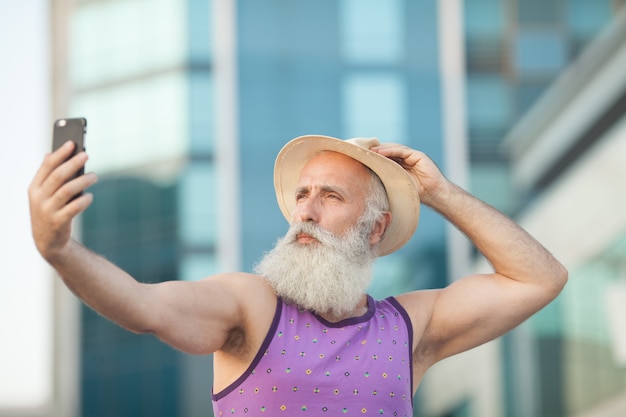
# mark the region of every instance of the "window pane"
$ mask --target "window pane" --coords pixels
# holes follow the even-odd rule
[[[566,44],[562,34],[552,31],[526,31],[522,30],[519,34],[515,47],[516,66],[521,72],[528,73],[537,73],[541,74],[557,72],[563,68],[566,63],[567,53]]]
[[[575,33],[576,37],[583,38],[590,37],[594,35],[611,20],[611,6],[609,1],[605,0],[597,0],[593,1],[585,0],[571,0],[567,2],[567,20],[569,28]]]
[[[162,76],[143,79],[131,84],[124,84],[104,90],[94,90],[77,96],[72,103],[71,113],[87,117],[88,121],[86,144],[91,158],[88,164],[88,169],[97,171],[101,174],[115,170],[133,168],[142,165],[149,161],[172,160],[186,153],[188,132],[187,113],[186,84],[183,73],[170,73]]]
[[[344,32],[342,38],[343,42],[342,47],[345,58],[349,61],[357,63],[395,63],[401,60],[404,48],[403,35],[405,31],[402,11],[404,5],[402,0],[342,0],[340,4],[340,18],[343,22],[340,26]]]
[[[465,0],[464,5],[464,19],[466,35],[470,38],[498,38],[504,35],[504,19],[503,8],[504,4],[499,0]]]
[[[213,165],[205,164],[191,164],[183,174],[181,178],[179,201],[180,225],[180,237],[186,245],[203,247],[207,248],[215,243],[217,234],[216,225],[217,214],[214,195],[218,195],[215,174]]]
[[[216,261],[215,256],[208,254],[199,255],[195,254],[189,254],[184,256],[181,262],[179,276],[181,280],[190,281],[196,281],[219,272]]]
[[[518,0],[517,3],[518,7],[519,19],[522,24],[547,24],[545,23],[554,24],[560,21],[560,0]]]
[[[470,75],[467,79],[467,100],[468,122],[471,127],[481,130],[489,130],[498,129],[508,124],[512,117],[512,108],[511,89],[502,77],[495,75],[491,76],[487,75]]]
[[[134,1],[96,2],[78,8],[72,22],[71,53],[70,60],[71,78],[77,88],[114,80],[174,66],[183,62],[186,51],[185,44],[185,29],[183,25],[186,21],[184,3],[173,0],[138,0]]]
[[[347,137],[354,137],[363,136],[367,137],[376,136],[383,142],[406,142],[405,93],[406,89],[402,80],[396,74],[367,74],[353,75],[347,78],[344,85],[343,94],[344,98],[345,130]]]

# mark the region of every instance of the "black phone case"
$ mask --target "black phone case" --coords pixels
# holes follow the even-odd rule
[[[59,119],[54,122],[53,131],[53,137],[52,150],[55,151],[57,149],[69,140],[73,141],[75,144],[75,149],[68,159],[69,159],[85,149],[84,139],[86,132],[86,127],[87,123],[85,118],[70,118],[66,119]],[[72,178],[76,178],[84,174],[84,168],[81,168]],[[75,198],[82,194],[82,193],[74,197]]]

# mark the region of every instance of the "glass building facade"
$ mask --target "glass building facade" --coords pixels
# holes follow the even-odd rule
[[[534,363],[527,363],[527,367],[534,370],[536,381],[537,413],[541,415],[569,415],[591,417],[617,416],[626,413],[625,326],[626,285],[624,239],[626,235],[626,223],[622,211],[626,170],[622,169],[626,146],[626,12],[622,3],[610,21],[587,47],[508,136],[506,142],[512,148],[514,181],[521,195],[532,196],[520,212],[524,222],[547,243],[570,268],[570,280],[559,299],[529,321],[526,331],[534,337]]]
[[[275,155],[288,140],[307,133],[340,137],[377,136],[383,141],[403,143],[426,152],[446,171],[444,154],[439,31],[442,20],[437,0],[270,0],[79,0],[73,3],[57,2],[55,13],[68,16],[68,36],[56,33],[55,49],[67,51],[66,89],[57,93],[65,98],[55,111],[88,118],[89,169],[98,172],[101,181],[93,187],[94,203],[82,218],[82,241],[142,281],[195,280],[233,267],[247,271],[287,228],[274,200],[272,172]],[[612,0],[474,0],[462,2],[466,110],[470,191],[513,216],[536,196],[516,193],[511,183],[509,159],[501,141],[520,117],[534,105],[543,92],[612,18],[623,2]],[[177,353],[151,336],[130,334],[83,307],[81,333],[81,412],[84,417],[145,415],[193,417],[210,414],[211,360]],[[403,249],[378,261],[372,292],[376,298],[420,288],[442,287],[449,281],[446,226],[442,218],[424,208],[417,234]],[[558,300],[533,320],[532,346],[536,346],[541,389],[537,416],[567,416],[562,354],[565,338],[562,305]],[[515,334],[502,338],[503,408],[508,416],[518,416],[520,384],[516,354],[520,338]],[[216,45],[223,41],[216,22],[231,28],[235,114],[228,122],[219,116],[225,97],[217,92],[222,86],[223,62]],[[614,381],[597,390],[604,392],[624,390],[624,374],[602,360],[607,355],[594,351],[600,367],[580,359],[589,369],[603,369],[597,379]],[[418,390],[414,415],[459,417],[472,415],[471,397],[452,403],[439,414],[429,413]],[[224,260],[221,249],[234,239],[235,258]],[[227,2],[235,13],[224,23],[217,13]],[[233,123],[233,136],[221,136],[221,124]],[[224,181],[223,172],[236,169],[236,181]],[[603,397],[593,391],[588,402]],[[234,155],[234,166],[222,167]],[[576,354],[586,358],[585,345]]]
[[[610,21],[620,2],[608,0],[593,1],[583,0],[550,0],[546,1],[526,0],[473,0],[464,2],[464,24],[465,30],[467,111],[470,160],[471,164],[470,185],[473,193],[509,214],[514,214],[519,206],[524,204],[511,186],[509,179],[509,160],[501,145],[502,140],[513,126],[533,105],[546,89],[578,56],[583,49]]]
[[[91,156],[88,168],[100,174],[100,182],[93,188],[94,204],[82,218],[82,240],[86,245],[114,262],[140,281],[153,282],[176,279],[197,279],[217,272],[217,225],[214,145],[215,141],[211,35],[209,1],[78,1],[71,13],[68,53],[68,81],[70,96],[67,112],[71,115],[82,115],[88,118],[87,147]],[[130,334],[83,307],[81,332],[82,346],[80,389],[82,393],[81,411],[83,416],[192,415],[194,405],[186,400],[194,391],[187,385],[195,376],[194,370],[204,365],[207,376],[201,403],[210,405],[210,359],[200,360],[173,350],[151,336]]]

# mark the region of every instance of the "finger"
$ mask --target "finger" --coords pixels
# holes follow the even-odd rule
[[[407,146],[399,144],[391,143],[386,143],[378,146],[373,147],[369,150],[371,150],[385,156],[395,156],[408,155],[415,151]]]
[[[381,144],[374,146],[369,150],[375,150],[373,151],[381,150],[385,150],[397,148],[407,148],[407,146],[401,144],[395,143],[381,143]]]
[[[88,158],[87,154],[85,152],[81,152],[68,160],[56,166],[43,181],[42,186],[48,195],[51,195],[57,192],[63,185],[72,180],[81,169],[83,169]]]
[[[58,213],[59,217],[62,222],[68,222],[86,210],[90,206],[93,201],[93,194],[89,193],[86,193],[82,195],[71,201],[62,208]]]
[[[398,163],[404,167],[412,167],[418,162],[422,153],[411,148],[405,145],[397,144],[391,144],[387,143],[369,149],[381,155],[391,159]]]
[[[70,141],[67,141],[54,152],[46,154],[42,163],[39,169],[35,175],[32,182],[33,186],[41,186],[50,173],[70,157],[73,151],[75,146],[74,142]]]
[[[63,210],[65,206],[72,205],[74,202],[82,197],[74,198],[78,195],[84,192],[88,188],[97,182],[97,176],[92,173],[88,173],[65,183],[55,192],[50,200],[52,208]]]
[[[74,218],[86,210],[90,206],[93,201],[93,195],[90,193],[85,193],[64,206],[59,210],[53,212],[49,218],[48,225],[52,225],[52,229],[58,231],[68,228]]]

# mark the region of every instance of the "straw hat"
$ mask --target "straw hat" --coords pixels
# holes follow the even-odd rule
[[[379,176],[386,190],[392,217],[392,221],[380,242],[379,251],[381,257],[397,250],[401,247],[411,238],[417,227],[419,218],[420,206],[419,196],[415,185],[409,174],[396,162],[368,149],[380,144],[377,138],[358,138],[343,140],[327,136],[311,135],[294,138],[284,146],[276,158],[274,172],[274,183],[277,200],[282,213],[288,222],[292,222],[292,215],[295,208],[295,192],[299,179],[300,172],[309,159],[323,151],[331,151],[341,153],[355,159],[371,169]]]

